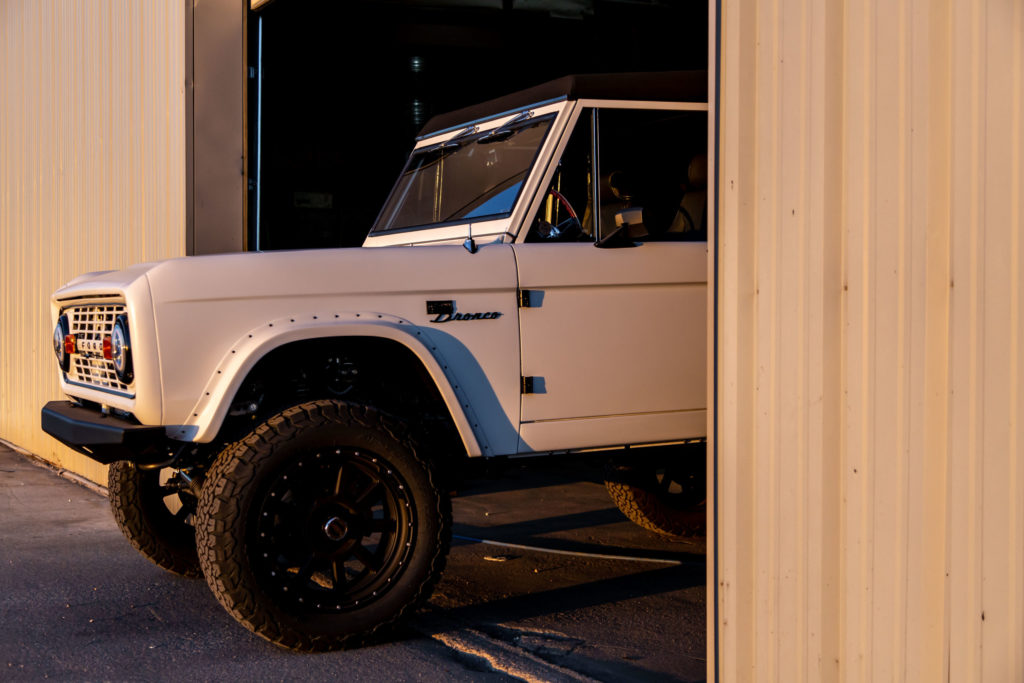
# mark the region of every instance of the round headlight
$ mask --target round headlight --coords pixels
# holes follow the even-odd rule
[[[133,379],[133,374],[130,339],[128,328],[127,315],[121,314],[116,318],[111,337],[111,358],[118,380],[125,384],[130,384]]]
[[[53,334],[53,348],[60,367],[62,371],[67,372],[70,366],[70,354],[67,353],[65,341],[69,333],[69,323],[66,315],[60,315]]]

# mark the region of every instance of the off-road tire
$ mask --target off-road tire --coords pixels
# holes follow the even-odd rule
[[[669,462],[624,466],[610,463],[606,470],[606,489],[615,504],[631,521],[645,529],[667,537],[680,538],[698,536],[706,533],[706,497],[702,490],[704,483],[704,469],[701,465],[693,470],[683,469]]]
[[[405,424],[370,407],[322,399],[292,407],[267,420],[246,437],[221,453],[208,473],[198,505],[196,531],[200,562],[208,584],[219,602],[246,628],[281,647],[302,651],[323,651],[356,646],[380,637],[428,599],[443,570],[451,538],[451,505],[430,464],[420,456]],[[368,501],[377,501],[372,513],[367,511]]]
[[[173,495],[173,491],[160,487],[160,470],[141,470],[128,461],[119,461],[110,465],[108,472],[108,493],[113,515],[118,526],[135,549],[148,559],[167,571],[190,578],[200,578],[202,574],[196,550],[194,528],[185,521],[188,511],[184,506],[177,515],[171,512],[164,501],[165,496]]]

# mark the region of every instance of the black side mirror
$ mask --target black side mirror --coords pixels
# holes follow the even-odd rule
[[[643,207],[633,207],[618,211],[615,215],[616,228],[596,242],[595,246],[599,248],[623,248],[640,246],[632,240],[646,236],[649,234],[643,223]]]

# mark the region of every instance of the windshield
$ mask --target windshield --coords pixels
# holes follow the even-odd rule
[[[523,183],[536,157],[554,117],[550,115],[482,132],[462,135],[442,143],[422,148],[413,153],[372,231],[379,233],[423,226],[464,221],[468,219],[497,219],[509,216],[519,195]]]

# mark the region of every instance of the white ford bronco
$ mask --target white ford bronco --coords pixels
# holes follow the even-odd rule
[[[62,389],[71,400],[50,402],[41,410],[44,431],[101,463],[109,463],[109,494],[116,522],[139,552],[171,572],[205,578],[218,600],[243,625],[274,643],[299,650],[324,650],[357,644],[401,620],[428,597],[444,566],[451,532],[450,479],[473,459],[590,452],[607,460],[608,489],[623,512],[645,527],[666,534],[680,534],[704,499],[703,444],[706,433],[707,230],[706,219],[707,80],[705,72],[571,76],[429,121],[362,248],[216,255],[182,258],[78,277],[52,297],[53,341]]]

